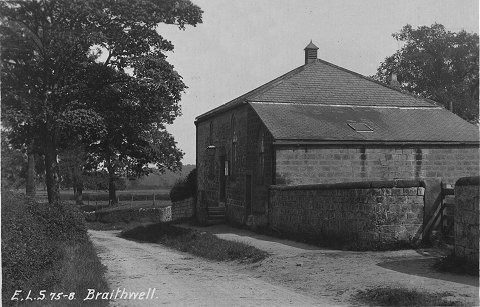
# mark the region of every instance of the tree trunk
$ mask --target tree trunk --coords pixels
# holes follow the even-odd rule
[[[116,204],[117,202],[116,194],[115,177],[115,172],[112,166],[107,167],[107,168],[109,175],[109,200],[111,204]]]
[[[79,161],[73,165],[72,172],[73,185],[75,201],[77,205],[83,205],[83,198],[82,200],[83,194],[82,196],[83,190],[83,177],[82,175],[83,171],[82,166],[80,161]]]
[[[78,183],[77,187],[75,189],[75,200],[77,205],[83,205],[83,185],[82,183]]]
[[[35,158],[34,154],[31,150],[31,146],[27,149],[28,159],[27,169],[26,180],[26,195],[30,197],[35,197],[36,193],[35,178]]]
[[[57,154],[54,142],[51,137],[47,137],[45,147],[46,147],[45,152],[45,164],[46,182],[48,198],[49,203],[54,203],[60,201],[59,188],[59,169],[57,159]]]

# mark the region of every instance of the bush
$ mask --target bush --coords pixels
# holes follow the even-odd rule
[[[180,201],[191,197],[196,198],[197,188],[197,172],[194,168],[187,176],[186,178],[177,180],[177,181],[172,188],[170,192],[170,198],[171,202]]]
[[[53,276],[48,276],[48,272],[53,264],[62,256],[58,253],[52,240],[46,240],[48,223],[39,223],[37,218],[33,212],[34,210],[31,199],[26,201],[21,195],[15,195],[11,193],[2,193],[2,235],[1,239],[2,247],[2,269],[3,273],[2,286],[2,301],[9,299],[16,289],[23,289],[27,290],[32,286],[32,290],[51,287],[54,283]],[[40,284],[36,285],[32,284],[31,280],[37,280],[43,279]],[[39,278],[44,275],[46,278]]]
[[[33,200],[22,195],[9,192],[2,192],[2,210],[1,214],[2,222],[1,227],[2,233],[1,240],[3,277],[2,282],[2,301],[4,305],[11,305],[16,302],[9,300],[16,290],[31,291],[38,294],[40,290],[52,291],[55,287],[62,288],[65,280],[69,278],[76,281],[84,276],[65,276],[61,272],[73,260],[68,257],[68,250],[87,250],[90,245],[90,251],[94,251],[89,241],[83,216],[75,206],[70,206],[59,203],[58,204],[38,203]],[[83,261],[97,262],[96,270],[97,280],[104,280],[102,270],[97,270],[101,265],[95,253],[90,252],[90,258]],[[77,289],[62,289],[62,291],[81,291]],[[89,270],[87,266],[81,270],[85,273]],[[79,259],[72,259],[79,262]]]

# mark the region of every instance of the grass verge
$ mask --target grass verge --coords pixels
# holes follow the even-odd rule
[[[86,222],[87,229],[103,231],[114,230],[119,230],[126,231],[147,224],[151,224],[148,222],[132,221],[126,222],[122,221],[110,222],[102,222],[97,221],[95,222]]]
[[[376,288],[358,291],[353,297],[354,300],[368,306],[463,306],[462,302],[448,300],[447,297],[453,295],[447,292],[437,293],[431,293],[403,288],[398,288],[382,287],[380,288]]]
[[[8,192],[2,192],[2,235],[1,239],[2,247],[2,302],[4,306],[10,306],[22,303],[30,305],[53,306],[81,306],[89,288],[94,288],[98,291],[105,292],[109,290],[103,274],[105,269],[100,262],[91,243],[88,238],[83,216],[74,206],[67,206],[61,203],[57,204],[38,203],[21,195]],[[41,298],[40,290],[44,290],[45,297],[41,300],[19,302],[11,299],[17,290],[23,291],[17,296],[25,298],[30,290],[32,298]],[[51,300],[50,293],[64,292],[67,296],[57,300]],[[88,306],[107,306],[109,302],[99,301],[89,302]],[[69,301],[68,294],[75,292],[74,299]]]
[[[99,222],[86,222],[86,225],[88,229],[104,231],[107,230],[122,230],[136,227],[138,224],[129,223],[121,221],[113,223]]]
[[[246,263],[252,263],[260,261],[267,257],[268,253],[260,250],[252,246],[239,242],[230,241],[221,239],[212,234],[195,230],[182,228],[168,223],[160,223],[141,226],[128,230],[122,232],[121,237],[155,243],[159,243],[178,250],[196,255],[207,259],[221,261],[231,261],[236,260]]]

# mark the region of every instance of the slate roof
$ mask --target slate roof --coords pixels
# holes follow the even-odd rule
[[[297,68],[239,97],[197,117],[196,121],[203,121],[209,117],[244,104],[250,104],[273,135],[275,140],[335,141],[394,142],[454,142],[479,143],[479,133],[478,128],[439,106],[435,102],[384,84],[322,60],[317,60]],[[357,132],[348,125],[349,122],[363,122],[372,128],[373,132]]]
[[[469,123],[452,113],[440,107],[428,108],[382,107],[357,107],[302,104],[268,103],[250,103],[250,104],[272,134],[275,140],[315,141],[323,142],[334,141],[387,142],[415,142],[419,143],[440,142],[471,143],[479,143],[479,131],[477,127]],[[368,132],[356,132],[348,123],[364,123],[374,131]]]
[[[241,104],[254,101],[296,103],[328,104],[341,105],[349,104],[374,106],[375,105],[402,106],[420,106],[431,107],[435,106],[435,102],[409,93],[373,80],[364,76],[319,59],[297,68],[251,91],[197,117],[197,121],[215,113],[224,111]]]

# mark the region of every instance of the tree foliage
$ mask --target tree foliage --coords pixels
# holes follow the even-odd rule
[[[9,143],[5,141],[5,137],[2,137],[1,142],[1,183],[2,189],[17,189],[25,185],[26,179],[26,170],[27,166],[26,155],[20,150],[11,147]]]
[[[173,50],[173,44],[156,32],[159,23],[175,24],[181,29],[201,22],[202,11],[188,0],[20,0],[0,2],[1,21],[0,30],[1,36],[2,122],[8,123],[12,142],[18,144],[34,144],[37,151],[45,157],[46,183],[50,202],[57,200],[60,176],[57,158],[59,152],[80,142],[84,147],[91,163],[115,171],[127,165],[137,175],[146,170],[149,163],[155,163],[166,168],[175,168],[179,163],[182,154],[175,146],[173,139],[165,130],[165,125],[171,123],[180,113],[179,100],[185,87],[179,75],[167,61],[165,52]]]
[[[468,121],[478,123],[479,115],[478,103],[479,99],[479,38],[477,33],[468,33],[463,30],[458,33],[447,31],[443,25],[435,23],[431,26],[421,26],[415,29],[410,25],[404,26],[399,32],[392,35],[395,40],[403,43],[402,47],[382,62],[374,78],[383,82],[387,82],[392,73],[396,73],[402,88],[440,103],[448,109],[453,105],[453,112]]]

